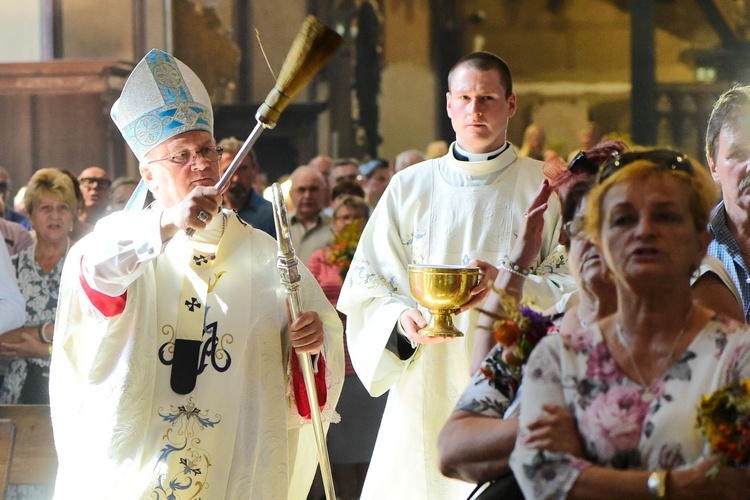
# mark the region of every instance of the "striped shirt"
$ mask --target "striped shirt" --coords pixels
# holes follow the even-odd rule
[[[745,315],[746,323],[750,323],[750,272],[737,243],[727,224],[727,216],[723,200],[716,207],[712,213],[709,225],[713,238],[708,248],[708,254],[718,258],[727,270],[741,294]]]

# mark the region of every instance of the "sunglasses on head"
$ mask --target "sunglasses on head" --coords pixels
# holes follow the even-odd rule
[[[574,174],[581,173],[586,173],[593,174],[599,171],[598,166],[586,157],[586,151],[579,151],[579,152],[568,165],[568,171]]]
[[[680,171],[688,173],[692,176],[694,173],[693,167],[687,156],[682,153],[676,151],[665,149],[658,149],[654,150],[624,153],[617,155],[613,155],[613,158],[603,165],[599,172],[597,183],[601,183],[627,165],[639,160],[645,160],[672,171]]]

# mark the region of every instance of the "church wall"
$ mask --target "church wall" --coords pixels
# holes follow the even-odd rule
[[[489,0],[463,0],[457,3],[461,15],[456,21],[463,34],[464,53],[479,49],[494,51],[507,60],[513,72],[519,99],[519,114],[510,121],[509,138],[520,145],[523,129],[533,120],[543,120],[548,132],[548,141],[562,145],[562,149],[575,149],[575,130],[586,118],[598,121],[603,132],[629,133],[630,15],[616,7],[623,3],[609,0],[578,0],[574,2],[550,2],[546,0],[505,1]],[[378,0],[385,21],[384,56],[380,105],[381,156],[391,159],[406,148],[422,149],[435,138],[443,97],[437,93],[446,75],[435,75],[430,43],[431,0]],[[101,57],[134,61],[132,1],[108,2],[105,10],[100,0],[67,0],[63,2],[64,57],[70,58]],[[656,19],[669,21],[670,30],[656,30],[657,78],[658,83],[695,82],[695,72],[690,55],[690,49],[718,46],[718,39],[693,2],[658,3]],[[0,0],[3,17],[0,42],[0,62],[42,59],[42,0],[15,2]],[[281,13],[277,2],[252,2],[252,29],[257,28],[274,71],[278,71],[309,6],[309,0],[287,0]],[[147,47],[164,47],[163,24],[163,0],[144,0]],[[257,44],[250,56],[253,70],[252,101],[261,101],[274,83]],[[215,8],[225,27],[232,30],[233,0],[199,0],[203,5]],[[328,133],[329,116],[322,114],[318,125],[319,151],[330,154],[333,141]],[[328,99],[328,86],[320,84],[296,97],[295,102]],[[336,0],[318,3],[332,5]]]
[[[384,7],[385,31],[384,63],[380,101],[381,109],[380,132],[383,137],[380,153],[382,157],[392,161],[398,153],[408,149],[418,149],[424,151],[428,143],[436,139],[436,119],[435,112],[436,78],[431,67],[430,38],[429,33],[430,23],[429,0],[414,0],[410,2],[395,0],[383,0],[380,8]]]
[[[523,2],[493,2],[485,0],[467,0],[459,4],[463,10],[464,40],[467,50],[488,50],[496,53],[507,61],[513,73],[519,104],[519,113],[509,124],[509,140],[520,145],[525,127],[536,119],[547,131],[547,144],[558,145],[564,151],[577,148],[577,130],[588,119],[597,122],[601,131],[627,137],[630,132],[630,14],[617,8],[617,2],[605,0],[579,0],[575,2],[557,2],[558,10],[552,13],[547,0],[527,0]],[[715,47],[720,41],[692,1],[657,4],[657,23],[670,29],[657,28],[655,39],[656,49],[656,79],[659,84],[697,82],[689,50],[696,48]]]
[[[0,63],[38,61],[42,59],[43,55],[42,12],[42,0],[27,0],[23,1],[11,0],[0,0],[0,12],[2,12],[2,21],[0,25]]]

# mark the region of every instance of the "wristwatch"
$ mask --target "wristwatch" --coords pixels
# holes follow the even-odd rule
[[[662,499],[666,499],[666,483],[668,471],[664,470],[658,470],[651,473],[647,482],[649,497],[653,500]]]

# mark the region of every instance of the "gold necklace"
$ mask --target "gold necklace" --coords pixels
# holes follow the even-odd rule
[[[619,315],[615,315],[614,326],[617,339],[621,345],[625,348],[628,357],[639,380],[637,381],[646,391],[643,397],[644,402],[650,402],[654,397],[650,390],[650,385],[646,383],[645,379],[639,369],[632,350],[623,334],[621,325]],[[666,358],[668,364],[673,357],[677,346],[684,333],[686,328],[690,321],[694,309],[691,304],[691,308],[683,325],[672,344],[669,354]]]

